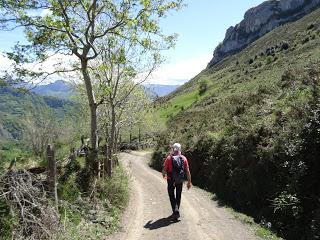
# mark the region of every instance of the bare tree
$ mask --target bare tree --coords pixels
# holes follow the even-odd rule
[[[28,146],[31,148],[35,155],[39,156],[43,156],[43,155],[48,144],[56,139],[58,135],[58,129],[55,124],[53,115],[50,110],[46,108],[38,109],[39,110],[34,109],[25,115],[23,122],[24,127],[23,134],[23,140],[26,146]]]

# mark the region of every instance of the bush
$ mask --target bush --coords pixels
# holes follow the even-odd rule
[[[294,75],[292,70],[286,70],[283,74],[281,78],[281,88],[284,88],[291,87],[295,84],[296,80],[296,76]]]
[[[68,177],[65,182],[62,182],[62,183],[58,185],[58,190],[59,198],[60,198],[67,201],[72,203],[76,201],[80,195],[80,191],[76,181],[76,175],[74,172],[72,175],[68,176]]]
[[[103,179],[99,180],[97,184],[97,195],[100,200],[108,200],[110,204],[114,207],[121,209],[124,209],[129,199],[129,194],[128,187],[129,181],[128,176],[124,169],[120,166],[118,166],[113,169],[113,174],[111,178]],[[110,208],[110,205],[105,206]]]
[[[315,28],[315,27],[314,23],[310,23],[307,28],[307,30],[310,30]]]
[[[302,40],[302,44],[305,44],[311,40],[309,39],[311,38],[307,37]]]
[[[281,43],[281,50],[285,50],[289,49],[289,43],[284,41],[284,42]]]
[[[207,90],[208,86],[208,84],[206,80],[202,80],[199,85],[199,95],[203,95]]]
[[[268,56],[266,59],[266,63],[269,64],[270,64],[274,61],[273,60],[272,56]]]
[[[1,199],[0,200],[0,233],[1,239],[5,240],[9,240],[12,239],[12,232],[14,228],[17,223],[15,218],[11,216],[9,207],[6,203],[6,202]]]

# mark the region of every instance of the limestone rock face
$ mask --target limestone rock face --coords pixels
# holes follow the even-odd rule
[[[260,37],[279,26],[291,21],[294,21],[309,13],[320,6],[320,0],[269,0],[255,7],[250,9],[245,13],[244,18],[240,23],[235,26],[232,26],[227,30],[224,41],[218,45],[214,51],[213,58],[208,65],[210,68],[228,56],[238,52]]]

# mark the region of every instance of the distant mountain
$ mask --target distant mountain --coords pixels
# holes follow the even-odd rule
[[[143,84],[144,87],[151,96],[153,98],[158,97],[162,97],[169,94],[177,89],[181,85],[170,85],[152,84]]]
[[[31,91],[39,95],[44,96],[48,96],[60,98],[64,99],[68,99],[73,93],[72,89],[69,84],[66,81],[60,80],[55,81],[55,82],[44,85],[38,85],[33,89]]]

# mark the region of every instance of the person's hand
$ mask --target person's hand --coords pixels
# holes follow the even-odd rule
[[[187,186],[188,191],[190,189],[192,185],[191,182],[189,182],[188,181]]]

